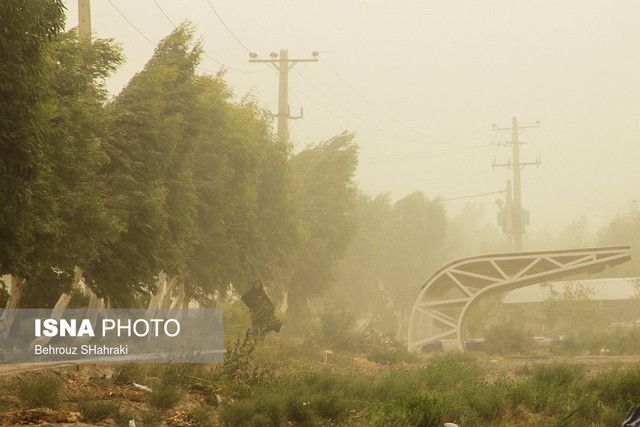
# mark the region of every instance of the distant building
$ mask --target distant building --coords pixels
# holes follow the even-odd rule
[[[605,278],[603,279],[594,279],[570,281],[562,281],[533,285],[508,292],[502,301],[505,304],[521,304],[540,303],[550,298],[554,292],[561,295],[567,287],[578,285],[590,291],[592,301],[622,301],[638,297],[640,297],[640,278]]]
[[[552,332],[543,330],[545,305],[552,302],[558,310],[571,313],[570,309],[579,306],[583,307],[582,313],[594,313],[587,320],[596,321],[595,328],[604,329],[622,326],[640,325],[640,278],[604,278],[596,279],[552,282],[533,285],[508,292],[502,299],[502,311],[507,317],[520,319],[527,328],[536,335],[543,335]]]

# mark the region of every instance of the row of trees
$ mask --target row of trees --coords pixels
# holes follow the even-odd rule
[[[13,22],[0,36],[2,60],[0,90],[0,178],[3,182],[0,203],[0,273],[12,275],[12,306],[50,306],[81,277],[98,296],[105,297],[116,307],[142,302],[161,271],[185,285],[189,297],[203,300],[232,284],[241,290],[258,277],[274,280],[290,291],[294,299],[318,294],[327,286],[354,227],[351,210],[356,195],[353,179],[358,153],[353,135],[345,133],[312,146],[294,156],[289,147],[278,142],[271,129],[272,117],[251,96],[236,100],[221,71],[216,75],[199,75],[196,70],[203,51],[189,23],[182,24],[158,44],[152,58],[115,98],[109,99],[104,80],[124,61],[120,47],[112,40],[79,40],[77,31],[61,32],[64,18],[62,1],[9,0],[0,7],[3,22]]]
[[[333,296],[395,327],[403,324],[419,284],[436,268],[452,258],[508,250],[496,227],[486,224],[480,205],[468,205],[459,216],[447,221],[443,204],[418,192],[393,203],[389,194],[371,198],[360,193],[353,180],[358,156],[353,134],[345,133],[311,146],[295,155],[272,135],[272,117],[250,96],[237,100],[221,73],[203,76],[196,71],[203,51],[190,25],[184,23],[158,44],[152,58],[116,97],[111,100],[103,82],[125,59],[114,40],[79,41],[77,31],[63,32],[64,12],[61,0],[5,0],[0,7],[2,22],[11,22],[0,35],[0,269],[13,277],[13,305],[49,306],[80,277],[97,293],[118,307],[142,302],[162,271],[185,285],[188,295],[202,301],[231,284],[241,290],[257,277],[269,279],[290,293],[293,302],[324,294],[335,283]],[[633,212],[614,221],[595,238],[597,244],[626,243],[640,235],[638,214]],[[544,236],[544,247],[585,246],[584,223],[578,220],[557,236]],[[626,264],[624,274],[638,273],[637,263]]]

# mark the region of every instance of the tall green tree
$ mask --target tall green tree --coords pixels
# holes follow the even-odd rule
[[[105,118],[105,106],[108,94],[103,82],[123,60],[119,47],[111,40],[96,39],[91,42],[79,40],[76,29],[56,36],[48,47],[48,86],[52,93],[49,117],[43,131],[46,159],[50,166],[46,179],[47,193],[55,203],[52,208],[57,224],[53,241],[38,241],[35,246],[42,254],[43,261],[35,271],[25,292],[25,304],[37,306],[53,304],[62,291],[68,291],[74,275],[74,267],[91,270],[94,265],[99,262],[106,246],[115,240],[122,229],[122,220],[107,206],[110,196],[103,170],[109,161],[103,144],[107,134],[107,122]]]
[[[411,307],[421,285],[431,274],[447,260],[446,246],[447,222],[443,206],[437,199],[429,200],[420,192],[415,192],[392,204],[389,195],[381,195],[375,198],[360,196],[356,211],[357,233],[349,244],[344,257],[341,261],[334,296],[351,305],[353,310],[369,317],[379,329],[394,332],[405,325]]]
[[[298,303],[309,297],[316,296],[327,290],[335,278],[337,266],[356,230],[354,214],[357,192],[354,175],[357,164],[357,156],[358,148],[353,134],[344,133],[328,140],[312,146],[297,154],[292,160],[292,170],[296,208],[299,245],[288,263],[292,271],[291,280],[291,300]]]
[[[189,273],[194,292],[202,298],[231,284],[243,291],[255,278],[271,278],[273,265],[280,264],[289,252],[295,235],[289,179],[288,152],[276,139],[271,130],[272,117],[258,106],[253,98],[246,98],[237,103],[233,101],[232,93],[221,76],[203,76],[199,79],[201,115],[199,122],[202,126],[193,168],[197,191],[197,231],[189,264]]]
[[[412,305],[421,284],[439,267],[448,259],[445,251],[447,222],[445,211],[438,199],[429,200],[423,193],[418,191],[411,194],[397,201],[393,207],[393,221],[391,225],[391,239],[388,244],[388,268],[385,282],[397,306],[404,311]]]
[[[191,113],[197,98],[195,70],[201,54],[200,44],[192,43],[193,29],[184,23],[160,42],[144,70],[135,75],[128,84],[109,106],[110,128],[107,146],[110,163],[105,171],[112,194],[110,208],[123,218],[123,230],[116,241],[107,246],[99,264],[94,269],[93,273],[102,293],[116,304],[127,304],[140,291],[152,285],[154,275],[164,270],[173,275],[183,273],[188,243],[192,238],[195,199],[193,181],[189,165],[197,130]]]
[[[43,134],[49,111],[51,94],[47,86],[47,62],[46,53],[49,42],[64,26],[63,2],[59,0],[7,0],[0,3],[0,181],[2,185],[0,198],[0,271],[23,277],[28,276],[41,260],[39,254],[34,253],[34,242],[51,241],[56,225],[56,220],[51,208],[54,202],[46,192],[45,177],[49,171]]]
[[[289,181],[287,148],[278,144],[271,130],[271,117],[250,98],[235,101],[233,93],[224,81],[224,72],[214,76],[196,74],[196,68],[201,56],[201,45],[193,40],[193,28],[184,23],[162,41],[143,70],[135,76],[109,107],[111,130],[108,140],[108,151],[111,161],[108,168],[109,186],[113,191],[112,210],[124,213],[125,229],[97,267],[96,280],[111,299],[122,305],[137,292],[151,286],[154,275],[163,270],[183,282],[191,296],[203,299],[232,284],[241,289],[254,278],[268,276],[272,265],[287,255],[294,233]]]

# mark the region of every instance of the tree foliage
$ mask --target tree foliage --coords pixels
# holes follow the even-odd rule
[[[379,328],[394,331],[404,321],[403,317],[409,311],[421,283],[447,259],[445,242],[447,225],[444,209],[437,199],[429,200],[420,192],[414,192],[393,204],[390,196],[385,194],[374,198],[361,195],[356,208],[358,229],[341,262],[335,293],[345,300],[356,302],[359,309],[372,318]]]
[[[0,271],[28,277],[25,305],[51,305],[69,286],[74,267],[80,267],[89,286],[117,306],[136,304],[136,300],[152,288],[161,270],[185,283],[189,295],[203,300],[232,284],[241,290],[258,277],[274,279],[276,269],[290,269],[297,296],[305,297],[322,293],[333,279],[337,263],[356,228],[352,212],[357,188],[353,181],[358,151],[352,134],[344,133],[295,155],[272,134],[272,117],[250,95],[237,101],[222,72],[215,75],[201,75],[196,71],[203,51],[190,24],[182,24],[159,43],[151,59],[115,98],[110,101],[103,82],[123,60],[119,47],[111,40],[79,40],[77,32],[59,33],[63,17],[60,3],[50,2],[9,2],[0,9],[9,17],[26,11],[31,15],[16,17],[20,30],[13,40],[0,36],[7,65],[2,68],[3,75],[12,77],[25,70],[25,79],[12,85],[3,81],[0,89],[8,101],[2,103],[2,159],[0,171],[8,184],[2,191],[0,229],[5,249],[0,260]]]
[[[344,133],[333,138],[310,147],[296,155],[292,160],[292,168],[299,240],[299,246],[289,262],[293,271],[292,282],[294,296],[300,298],[318,295],[327,289],[335,277],[337,265],[355,231],[356,221],[353,215],[357,193],[356,186],[353,179],[357,162],[357,148],[353,134]]]
[[[39,261],[33,247],[35,242],[51,241],[56,219],[51,212],[52,200],[46,191],[46,176],[50,166],[47,162],[43,132],[47,118],[51,94],[47,84],[47,43],[63,28],[64,20],[62,0],[7,0],[0,3],[0,179],[3,189],[0,194],[0,270],[22,276],[28,275]]]

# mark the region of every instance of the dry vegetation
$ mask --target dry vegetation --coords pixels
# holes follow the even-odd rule
[[[128,425],[131,418],[139,425],[226,425],[230,426],[329,425],[403,425],[436,426],[455,421],[461,425],[619,425],[627,411],[640,400],[640,368],[637,357],[616,358],[612,357],[574,358],[555,356],[520,357],[447,354],[415,357],[405,353],[391,342],[364,337],[361,342],[362,348],[331,349],[314,341],[275,336],[258,345],[246,338],[229,342],[225,363],[217,365],[144,365],[84,366],[0,376],[0,394],[3,404],[0,419],[6,425],[37,422],[62,423],[80,422],[92,425]],[[146,385],[151,391],[141,389],[134,384]]]

